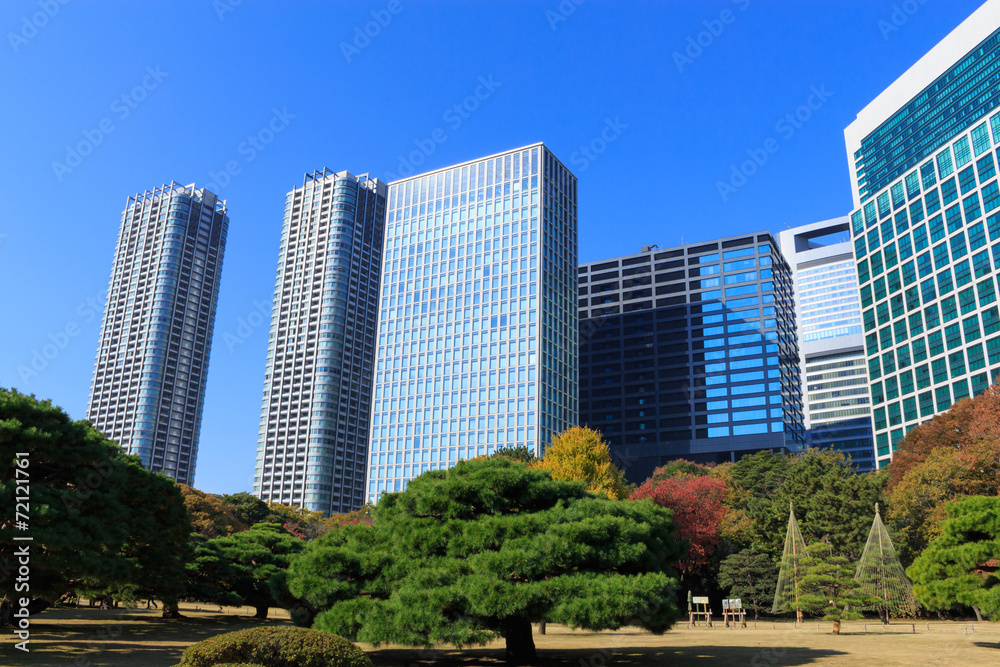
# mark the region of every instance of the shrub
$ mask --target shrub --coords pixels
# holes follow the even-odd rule
[[[229,663],[257,664],[267,667],[371,667],[372,663],[363,651],[347,640],[333,634],[311,629],[287,627],[266,627],[248,629],[219,635],[192,645],[184,653],[178,667],[217,667]]]

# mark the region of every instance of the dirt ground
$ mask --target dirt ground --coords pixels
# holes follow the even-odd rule
[[[1000,664],[1000,624],[943,622],[892,625],[885,630],[877,623],[845,622],[841,636],[832,635],[832,623],[810,621],[796,628],[792,623],[750,622],[749,628],[688,628],[685,623],[660,637],[637,629],[592,633],[549,625],[544,636],[535,631],[534,639],[543,665],[572,667],[681,665],[686,666],[729,665],[775,666],[812,665],[890,666],[897,665],[974,666]],[[172,667],[188,645],[211,636],[262,623],[251,618],[251,609],[226,608],[220,613],[216,607],[185,605],[181,609],[188,618],[177,621],[161,621],[158,612],[141,609],[100,610],[87,608],[46,611],[32,624],[29,654],[14,649],[15,638],[5,630],[0,656],[0,665],[22,665],[90,667],[115,666]],[[446,648],[427,650],[363,646],[377,666],[435,667],[504,665],[502,641],[485,647],[458,651]],[[284,610],[274,610],[266,624],[289,623]]]

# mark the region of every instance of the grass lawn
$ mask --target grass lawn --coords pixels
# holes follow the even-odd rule
[[[755,627],[745,629],[687,628],[684,624],[660,637],[634,629],[600,633],[578,632],[549,624],[547,635],[534,634],[542,664],[575,667],[610,665],[632,666],[675,665],[820,665],[849,664],[853,667],[903,665],[977,665],[1000,664],[1000,625],[942,622],[918,623],[914,635],[909,625],[895,625],[884,631],[878,624],[844,623],[842,636],[831,635],[831,623],[807,623],[797,629],[789,623],[760,623]],[[0,664],[87,667],[118,666],[169,667],[176,664],[187,645],[216,634],[264,624],[288,624],[284,610],[274,610],[271,620],[260,622],[247,615],[253,610],[229,608],[218,614],[217,608],[182,605],[186,620],[162,621],[157,611],[133,610],[64,609],[44,612],[33,622],[29,655],[14,650],[12,636],[5,633],[0,658]],[[502,665],[503,642],[459,652],[448,648],[426,650],[385,647],[375,650],[363,645],[378,667],[402,665],[408,667]]]

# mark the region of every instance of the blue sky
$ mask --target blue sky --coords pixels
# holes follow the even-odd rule
[[[229,202],[230,222],[195,485],[209,492],[234,492],[251,488],[268,332],[256,314],[271,303],[285,192],[302,183],[303,172],[325,167],[391,179],[543,140],[579,178],[579,246],[581,262],[632,253],[648,243],[664,247],[764,229],[779,229],[848,214],[852,204],[842,131],[864,106],[976,8],[979,0],[825,0],[809,1],[718,0],[625,2],[620,0],[293,2],[218,0],[153,1],[5,0],[0,5],[0,69],[5,94],[0,109],[0,264],[7,287],[0,295],[0,385],[49,399],[83,419],[120,215],[128,196],[172,180],[212,187]],[[719,183],[770,139],[778,147],[746,182],[720,193]],[[813,109],[804,123],[781,122],[813,96]]]

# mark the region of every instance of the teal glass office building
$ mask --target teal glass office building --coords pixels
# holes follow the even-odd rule
[[[885,466],[906,432],[963,399],[981,392],[1000,376],[1000,314],[997,299],[997,263],[1000,259],[1000,191],[997,176],[997,160],[1000,147],[1000,1],[989,0],[861,112],[845,133],[852,170],[855,208],[851,214],[851,228],[859,282],[867,367],[870,382],[877,463]]]
[[[536,144],[394,182],[389,185],[371,417],[367,497],[373,503],[383,493],[405,490],[408,480],[428,470],[446,469],[460,460],[489,454],[502,447],[525,446],[540,455],[551,436],[577,423],[578,378],[577,347],[577,179],[543,144]]]

